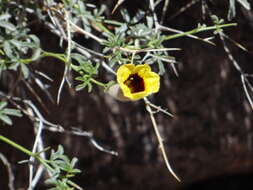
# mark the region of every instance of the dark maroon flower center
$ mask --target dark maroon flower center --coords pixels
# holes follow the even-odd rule
[[[143,78],[142,78],[137,74],[134,74],[130,75],[126,81],[124,83],[127,87],[128,85],[129,90],[130,88],[131,93],[135,93],[140,92],[145,90],[145,87]]]

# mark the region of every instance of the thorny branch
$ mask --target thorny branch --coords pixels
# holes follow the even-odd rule
[[[146,105],[146,109],[150,116],[155,132],[159,145],[159,147],[161,151],[163,158],[168,169],[173,176],[180,182],[182,181],[180,179],[173,170],[169,162],[165,149],[164,145],[163,140],[158,129],[158,127],[156,121],[154,117],[154,114],[151,108],[150,103],[147,98],[144,98],[145,103]]]
[[[228,38],[221,29],[218,33],[220,39],[222,43],[224,50],[227,55],[229,59],[232,63],[234,67],[240,74],[241,80],[243,87],[244,92],[248,101],[250,105],[252,110],[253,110],[253,97],[250,95],[249,90],[253,93],[253,89],[251,84],[249,80],[248,81],[248,77],[252,77],[253,76],[249,74],[243,71],[243,70],[237,61],[232,54],[225,41],[225,38]],[[205,10],[207,10],[209,16],[211,17],[212,14],[211,11],[208,6],[206,2],[203,1],[203,6]],[[245,50],[245,48],[241,48],[243,47],[240,45],[236,45],[240,48]]]

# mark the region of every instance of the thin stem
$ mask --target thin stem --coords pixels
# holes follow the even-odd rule
[[[6,143],[17,149],[30,156],[34,156],[33,157],[36,155],[29,150],[20,145],[9,139],[1,135],[0,136],[0,140],[1,140]]]
[[[129,53],[138,53],[149,52],[153,52],[168,51],[179,51],[182,49],[178,48],[160,48],[156,49],[150,48],[139,49],[131,48],[133,49],[126,47],[117,47],[114,49],[116,49]]]
[[[118,0],[111,13],[112,13],[113,15],[116,10],[125,0]]]
[[[180,34],[184,34],[185,32],[178,30],[168,27],[167,27],[160,25],[159,26],[159,30],[162,31],[167,31]],[[212,42],[208,40],[211,40],[208,38],[203,39],[197,36],[190,34],[189,34],[185,35],[185,36],[195,39],[203,41],[212,45],[216,45]]]
[[[75,183],[69,180],[66,182],[73,187],[79,190],[83,190],[83,188],[79,186]]]
[[[177,180],[180,182],[181,182],[180,178],[177,176],[170,165],[168,158],[166,154],[165,149],[163,142],[163,140],[159,132],[156,121],[154,117],[154,115],[149,103],[148,99],[146,98],[144,98],[145,103],[146,105],[146,109],[149,113],[155,132],[159,145],[159,147],[161,150],[162,155],[166,165],[169,171],[175,178]]]
[[[75,24],[73,22],[69,21],[69,24],[79,32],[93,39],[101,44],[105,41],[105,40],[98,37],[94,35],[93,34],[86,31],[81,28]]]
[[[192,30],[184,32],[184,33],[175,34],[173,35],[166,36],[161,40],[164,41],[169,40],[177,38],[184,36],[191,35],[189,34],[194,34],[205,31],[214,30],[220,28],[224,28],[233,26],[237,26],[237,24],[235,23],[228,23],[230,24],[225,24],[212,26],[204,27],[196,28]]]
[[[67,43],[68,43],[66,55],[65,66],[64,73],[61,81],[60,86],[58,90],[57,97],[57,104],[59,104],[62,90],[66,80],[68,84],[70,87],[70,81],[69,83],[68,78],[67,76],[69,71],[70,65],[69,61],[70,61],[71,48],[72,44],[71,41],[72,43],[70,28],[70,21],[69,14],[66,10],[65,12],[65,18],[67,26]]]
[[[45,51],[43,51],[43,55],[42,53],[41,57],[53,57],[62,61],[65,63],[66,61],[64,54],[54,53],[49,52]]]
[[[103,87],[107,87],[107,84],[105,84],[96,80],[92,78],[91,77],[90,81],[98,85]]]
[[[15,190],[14,185],[14,179],[15,179],[14,175],[12,171],[11,165],[5,156],[1,153],[0,154],[0,161],[1,159],[3,163],[6,167],[8,174],[8,180],[9,178],[8,186],[10,190]]]
[[[30,156],[35,158],[36,159],[42,164],[51,172],[53,172],[53,168],[52,168],[47,164],[45,160],[41,158],[38,154],[34,153],[22,146],[7,138],[1,135],[0,136],[0,140],[8,144],[24,153]]]

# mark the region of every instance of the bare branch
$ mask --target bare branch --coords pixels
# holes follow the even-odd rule
[[[6,167],[7,168],[9,183],[8,181],[8,186],[10,190],[15,190],[14,185],[14,180],[15,178],[11,168],[11,164],[10,163],[4,155],[0,152],[0,159]]]
[[[151,108],[149,101],[148,102],[147,98],[144,98],[145,103],[146,105],[146,109],[148,112],[150,116],[154,130],[155,130],[155,132],[159,145],[159,147],[161,151],[163,158],[167,167],[169,171],[173,176],[176,179],[180,182],[182,181],[180,179],[173,170],[168,160],[168,158],[166,154],[165,149],[163,142],[163,140],[159,132],[156,121],[154,117],[154,114]]]

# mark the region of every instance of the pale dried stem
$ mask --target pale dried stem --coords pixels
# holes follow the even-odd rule
[[[10,190],[15,190],[14,185],[14,179],[15,179],[14,175],[12,171],[11,165],[7,158],[1,153],[0,154],[0,159],[6,167],[7,168],[9,183],[8,181],[8,186]]]
[[[138,49],[133,49],[121,47],[117,47],[113,49],[117,49],[128,53],[138,53],[149,52],[153,52],[168,51],[178,51],[182,49],[178,48],[164,48],[154,49],[150,48]]]
[[[171,17],[170,16],[168,20],[170,20],[176,17],[187,10],[189,8],[201,0],[193,0],[191,1],[181,8],[178,10],[180,11],[178,11],[173,15]]]
[[[250,82],[247,78],[250,75],[246,73],[245,73],[237,61],[232,54],[225,41],[224,37],[227,37],[225,38],[230,39],[223,33],[222,29],[218,34],[222,43],[224,50],[227,55],[229,59],[232,63],[235,69],[239,72],[241,76],[241,80],[243,87],[244,92],[248,101],[250,105],[252,110],[253,110],[253,102],[252,97],[251,97],[247,87],[248,86],[251,93],[253,93],[253,89],[250,87],[252,86]],[[212,13],[208,6],[205,2],[203,2],[203,6],[205,6],[205,8],[208,12],[208,13],[211,18]],[[244,47],[239,44],[236,44],[238,48],[244,49]]]
[[[163,140],[159,132],[158,127],[156,121],[154,117],[154,114],[150,106],[150,102],[146,99],[148,98],[144,98],[145,103],[146,105],[146,109],[148,112],[150,116],[154,130],[155,130],[155,132],[159,145],[159,147],[161,151],[163,158],[167,167],[169,171],[172,175],[177,181],[181,182],[180,178],[179,178],[173,170],[169,162],[165,149],[164,145]]]
[[[113,15],[116,10],[125,0],[118,0],[111,13],[112,13]]]
[[[65,12],[65,18],[67,26],[67,45],[68,43],[67,48],[66,59],[64,72],[60,85],[57,95],[57,104],[59,104],[60,100],[61,93],[64,85],[65,81],[67,81],[69,85],[70,86],[71,86],[69,82],[68,81],[68,80],[67,76],[69,72],[70,62],[69,64],[71,51],[72,47],[71,49],[72,43],[71,34],[70,21],[69,14],[66,10]]]
[[[169,27],[165,27],[165,26],[160,25],[159,24],[158,29],[162,31],[167,31],[180,34],[186,33],[185,32],[175,29]],[[203,39],[198,37],[198,36],[190,34],[186,34],[187,37],[199,40],[210,44],[215,46],[215,43],[211,42],[210,39],[210,38]]]

